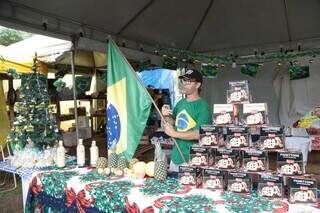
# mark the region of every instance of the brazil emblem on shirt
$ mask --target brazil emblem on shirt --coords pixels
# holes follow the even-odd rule
[[[175,126],[177,127],[177,131],[184,132],[190,130],[196,126],[196,122],[194,120],[188,113],[186,110],[182,110],[181,113],[180,111],[176,117],[176,121]]]

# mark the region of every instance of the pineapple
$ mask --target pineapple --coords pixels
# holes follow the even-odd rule
[[[163,181],[166,179],[167,175],[167,167],[165,153],[162,152],[161,146],[159,142],[156,142],[155,147],[155,166],[154,177],[156,180]]]
[[[104,157],[99,157],[97,163],[97,168],[103,168],[104,169],[106,167],[107,163],[107,159]]]
[[[112,152],[109,156],[108,163],[108,167],[111,168],[116,168],[118,163],[118,156],[117,154],[113,152],[113,154]]]
[[[111,150],[110,150],[111,152],[109,156],[108,163],[108,167],[111,168],[116,168],[118,164],[118,160],[119,156],[116,153],[116,145],[115,142],[112,146]]]
[[[123,156],[119,158],[117,164],[117,168],[124,169],[128,167],[128,163],[125,157],[123,157]]]

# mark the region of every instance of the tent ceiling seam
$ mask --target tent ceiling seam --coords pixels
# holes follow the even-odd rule
[[[191,40],[190,40],[186,49],[189,50],[193,42],[205,20],[214,2],[214,0],[210,0],[210,1],[200,21],[195,31],[192,36]]]
[[[289,42],[293,41],[292,40],[292,38],[290,26],[288,15],[287,1],[285,0],[283,0],[284,6],[285,19],[286,23],[286,28]]]
[[[115,34],[117,35],[121,35],[137,18],[141,16],[141,14],[149,8],[155,1],[156,0],[150,0],[147,4],[132,17],[128,22],[124,24],[122,28],[118,31],[119,32]]]

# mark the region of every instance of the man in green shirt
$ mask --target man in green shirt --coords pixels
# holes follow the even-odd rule
[[[211,124],[211,115],[210,108],[208,104],[204,99],[200,97],[200,92],[203,79],[202,75],[199,71],[195,70],[187,70],[185,74],[179,77],[181,83],[182,89],[182,93],[186,95],[186,97],[178,102],[174,108],[172,115],[167,105],[162,108],[162,113],[165,117],[172,116],[175,121],[174,127],[169,121],[164,126],[164,130],[167,135],[173,138],[175,138],[177,143],[181,150],[186,161],[189,161],[189,153],[190,147],[194,144],[198,142],[199,138],[199,129],[201,125],[207,124]],[[179,165],[183,163],[183,160],[175,144],[173,147],[171,160],[170,167],[170,171],[178,171]]]

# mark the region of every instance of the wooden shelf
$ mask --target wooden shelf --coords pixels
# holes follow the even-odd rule
[[[106,99],[106,95],[100,95],[96,97],[92,97],[91,95],[78,95],[77,98],[77,100],[85,100],[90,101],[94,99],[98,100],[99,99],[104,100]],[[52,97],[51,100],[52,103],[57,103],[59,101],[72,101],[73,99],[73,97],[63,98],[56,97]]]
[[[104,114],[92,114],[91,117],[106,117],[106,116],[105,112]]]
[[[66,115],[61,115],[59,116],[59,120],[62,121],[74,120],[75,119],[75,115],[73,114],[64,114]]]

